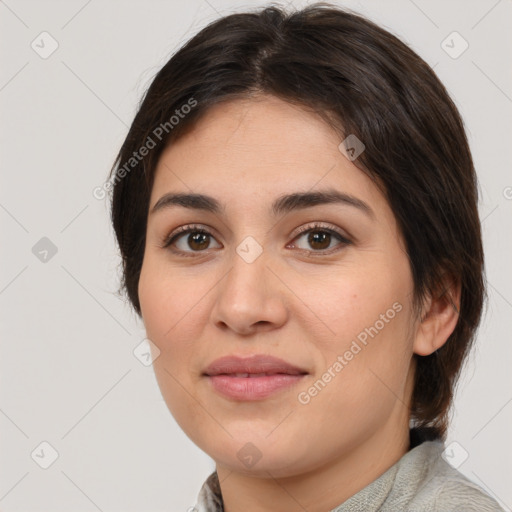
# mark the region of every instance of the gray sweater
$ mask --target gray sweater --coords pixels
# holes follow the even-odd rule
[[[445,445],[440,441],[426,441],[407,452],[399,461],[366,487],[329,512],[492,512],[503,511],[495,500],[489,496],[479,487],[447,463],[441,456]],[[194,512],[224,512],[223,503],[217,473],[213,472],[202,486]]]

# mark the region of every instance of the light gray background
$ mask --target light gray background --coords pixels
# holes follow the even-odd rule
[[[185,511],[193,505],[202,482],[215,466],[180,430],[164,404],[151,369],[134,357],[133,350],[145,336],[142,325],[115,293],[118,282],[118,257],[108,217],[108,203],[93,198],[92,188],[102,185],[146,87],[174,50],[207,23],[222,15],[264,3],[220,0],[157,1],[40,1],[0,0],[1,68],[0,74],[1,142],[0,222],[2,231],[0,277],[1,344],[0,421],[1,436],[0,509],[4,511]],[[512,229],[511,119],[512,105],[512,4],[511,0],[450,1],[404,0],[382,1],[338,2],[370,17],[402,38],[431,65],[452,94],[465,120],[482,188],[481,215],[487,261],[489,304],[476,345],[459,386],[449,442],[456,441],[451,456],[460,461],[468,453],[459,470],[489,491],[508,510],[512,509],[511,462],[512,389],[510,385],[512,310],[511,235]],[[445,52],[440,43],[455,30],[469,43],[469,48],[455,60]],[[59,251],[43,263],[31,250],[42,237],[48,237]],[[42,443],[49,442],[60,455],[47,470],[37,464],[51,453]],[[31,46],[32,41],[40,51],[51,49],[49,36],[38,36],[46,30],[60,47],[45,60]],[[299,8],[309,2],[297,0],[292,3]],[[461,40],[447,43],[460,49]]]

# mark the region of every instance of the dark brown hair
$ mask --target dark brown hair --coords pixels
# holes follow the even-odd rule
[[[112,169],[110,184],[113,188],[111,216],[122,258],[123,270],[122,287],[139,316],[138,282],[143,259],[149,201],[157,162],[164,147],[190,129],[211,106],[219,102],[264,93],[313,110],[338,129],[341,137],[353,134],[365,144],[365,150],[354,163],[376,181],[386,195],[403,235],[413,275],[416,306],[430,294],[442,295],[448,281],[459,284],[461,289],[460,304],[453,304],[459,311],[458,324],[444,346],[430,356],[416,357],[415,383],[411,406],[411,417],[417,426],[427,428],[434,437],[444,437],[455,383],[478,326],[484,298],[483,254],[477,204],[477,183],[471,155],[461,117],[446,90],[429,66],[399,39],[363,17],[326,4],[317,4],[290,14],[273,5],[256,12],[229,15],[210,24],[177,51],[158,73],[147,91]],[[448,294],[447,300],[458,302]]]

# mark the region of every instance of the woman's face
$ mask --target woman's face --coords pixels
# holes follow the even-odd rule
[[[392,211],[378,187],[339,150],[340,137],[316,115],[272,97],[263,96],[258,99],[232,101],[212,107],[193,130],[165,149],[159,161],[150,200],[146,245],[139,286],[140,305],[148,337],[161,351],[154,363],[157,380],[170,411],[186,434],[220,465],[231,470],[284,477],[304,472],[360,451],[372,441],[383,447],[390,437],[407,433],[409,412],[407,406],[412,388],[412,360],[415,325],[412,304],[413,283],[408,258]],[[249,369],[251,374],[267,371],[265,376],[252,377],[232,365],[217,368],[218,375],[208,367],[219,358],[233,356],[244,359],[256,355],[272,356],[287,362],[294,369],[262,364]],[[161,200],[166,194],[184,194],[179,198]],[[194,200],[184,197],[192,194],[208,197]]]

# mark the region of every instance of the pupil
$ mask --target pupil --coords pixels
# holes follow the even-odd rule
[[[313,248],[320,249],[324,249],[330,246],[330,239],[331,235],[326,232],[311,232],[308,237],[308,242]],[[314,244],[321,244],[319,246]]]
[[[209,243],[208,239],[208,235],[203,233],[197,233],[189,235],[189,246],[193,249],[202,250],[200,249],[205,249],[208,247]]]

